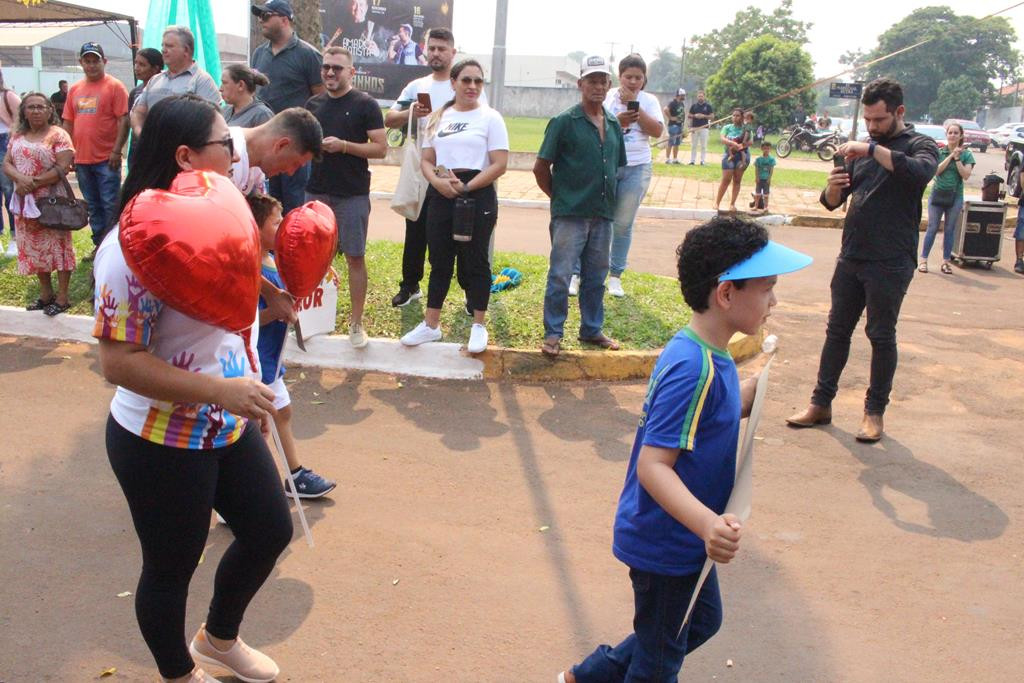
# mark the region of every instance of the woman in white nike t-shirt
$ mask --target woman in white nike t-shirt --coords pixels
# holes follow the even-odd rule
[[[467,346],[471,354],[486,350],[488,335],[484,322],[490,293],[491,279],[488,244],[497,219],[497,197],[493,182],[506,172],[509,146],[507,129],[500,114],[478,100],[483,93],[484,77],[482,68],[476,60],[465,60],[452,67],[451,76],[455,97],[431,117],[423,143],[421,169],[430,184],[425,198],[426,230],[431,268],[424,321],[400,339],[404,345],[412,346],[441,339],[440,314],[457,263],[457,279],[466,293],[467,305],[473,312],[474,321]]]

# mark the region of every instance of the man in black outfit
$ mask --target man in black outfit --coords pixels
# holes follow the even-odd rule
[[[54,92],[50,97],[52,103],[59,119],[63,121],[62,115],[67,98],[69,89],[68,81],[61,79],[58,84],[58,91]]]
[[[883,77],[866,85],[862,98],[864,120],[871,138],[866,142],[851,141],[839,146],[838,154],[845,156],[846,166],[833,168],[820,201],[831,212],[851,197],[851,202],[844,224],[841,249],[831,284],[831,308],[814,391],[808,409],[786,419],[793,428],[831,423],[831,403],[837,392],[839,378],[848,358],[852,333],[866,307],[867,313],[866,333],[872,345],[870,379],[861,429],[855,438],[864,442],[877,442],[883,435],[883,414],[888,401],[897,362],[897,349],[895,329],[901,304],[914,272],[924,189],[936,172],[938,152],[935,142],[904,122],[903,92],[900,83]]]

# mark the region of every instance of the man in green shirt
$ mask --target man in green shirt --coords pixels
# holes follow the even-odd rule
[[[581,317],[579,340],[610,350],[618,350],[619,344],[602,332],[604,283],[609,269],[609,254],[618,169],[626,163],[623,133],[617,119],[605,110],[603,103],[611,84],[611,72],[603,56],[592,55],[583,59],[578,87],[581,93],[581,102],[549,120],[534,169],[538,185],[551,199],[550,231],[552,244],[544,305],[545,340],[541,351],[550,356],[557,356],[568,311],[568,290],[574,263],[581,262],[581,283],[579,293]]]

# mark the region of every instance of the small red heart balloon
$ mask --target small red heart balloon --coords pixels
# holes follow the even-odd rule
[[[228,178],[210,171],[185,171],[176,177],[168,190],[151,189],[141,192],[128,203],[120,217],[120,241],[127,264],[142,284],[167,305],[190,317],[232,332],[247,332],[255,320],[261,281],[261,251],[257,226],[244,197]]]
[[[288,292],[297,298],[303,298],[313,293],[328,271],[337,249],[338,230],[334,213],[330,207],[319,201],[311,201],[290,211],[285,217],[278,228],[275,239],[274,259],[280,276]]]

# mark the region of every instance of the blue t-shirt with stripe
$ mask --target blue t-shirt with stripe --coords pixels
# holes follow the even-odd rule
[[[274,320],[260,327],[257,343],[257,349],[261,367],[262,382],[268,385],[273,383],[277,378],[285,374],[285,368],[282,361],[277,377],[275,377],[275,370],[283,348],[287,334],[288,324],[280,320]],[[279,288],[284,289],[283,283],[275,266],[264,263],[261,264],[261,274]],[[261,295],[258,304],[259,311],[265,309],[268,305]]]
[[[728,351],[711,346],[688,327],[675,335],[660,355],[650,379],[615,519],[613,549],[615,556],[630,567],[658,574],[680,576],[698,572],[706,558],[704,541],[668,514],[644,489],[637,477],[637,461],[642,445],[680,450],[673,469],[693,495],[717,514],[723,513],[733,487],[741,410],[739,383],[736,367]]]

